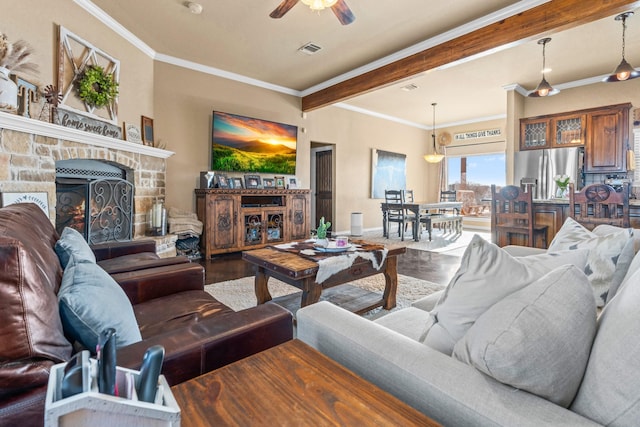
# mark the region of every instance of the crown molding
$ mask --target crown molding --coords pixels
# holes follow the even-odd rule
[[[316,85],[301,91],[273,84],[234,73],[168,55],[158,53],[149,46],[89,0],[73,0],[77,4],[113,31],[125,39],[152,59],[184,68],[297,97],[302,97],[411,55],[504,19],[532,8],[547,3],[552,0],[521,0],[515,4],[424,41]],[[332,105],[340,108],[356,112],[422,129],[431,129],[424,125],[381,113],[349,105],[344,102],[340,102]],[[602,82],[604,75],[553,85],[560,90],[568,89]],[[481,117],[439,126],[444,127],[482,122],[507,117],[504,115]],[[495,49],[485,53],[472,56],[437,68],[446,69],[494,53]],[[513,90],[525,97],[530,92],[516,83],[503,86],[504,90]]]
[[[90,133],[46,122],[12,114],[0,112],[0,129],[5,129],[62,140],[70,141],[82,144],[129,152],[164,159],[171,157],[175,153],[167,150],[152,147],[141,144],[134,143]]]
[[[163,54],[157,54],[155,58],[158,61],[204,73],[250,85],[298,97],[301,97],[301,92],[296,90],[273,84],[251,78],[238,74],[186,60]]]

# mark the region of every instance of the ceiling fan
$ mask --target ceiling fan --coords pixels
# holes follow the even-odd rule
[[[342,25],[347,25],[353,22],[356,18],[344,0],[337,0],[337,1],[331,8],[331,9]],[[301,0],[283,0],[278,6],[278,7],[271,12],[269,16],[276,19],[282,18],[287,12],[297,4]]]

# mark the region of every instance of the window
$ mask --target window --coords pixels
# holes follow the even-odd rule
[[[489,204],[485,201],[491,198],[491,185],[504,186],[506,182],[506,157],[504,153],[497,153],[493,154],[473,155],[461,157],[447,157],[447,180],[448,188],[459,192],[459,198],[463,203],[463,213],[467,215],[486,215],[490,214]]]

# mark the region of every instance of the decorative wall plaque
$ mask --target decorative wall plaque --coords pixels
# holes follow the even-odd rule
[[[89,117],[57,107],[54,111],[53,118],[53,123],[66,127],[117,139],[122,139],[122,129],[121,127],[108,122]]]

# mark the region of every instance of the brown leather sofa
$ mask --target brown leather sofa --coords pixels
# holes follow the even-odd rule
[[[291,313],[271,302],[236,313],[204,291],[204,271],[201,265],[178,259],[161,261],[149,253],[153,247],[133,241],[131,245],[118,243],[99,247],[97,259],[108,260],[120,257],[121,263],[106,262],[107,268],[112,267],[112,276],[125,291],[131,302],[143,340],[117,350],[118,365],[135,369],[139,368],[144,353],[149,346],[159,344],[165,347],[165,359],[162,371],[171,385],[181,382],[291,339],[293,331]],[[44,403],[49,371],[52,365],[68,360],[73,352],[72,345],[65,336],[60,319],[57,296],[61,283],[63,272],[54,248],[59,237],[51,222],[36,204],[18,204],[0,208],[0,426],[41,426],[44,422]]]

